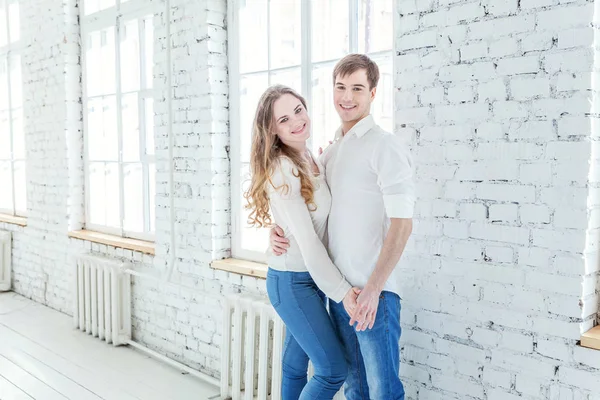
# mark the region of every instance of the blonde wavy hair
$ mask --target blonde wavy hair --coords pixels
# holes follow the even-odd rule
[[[310,210],[317,209],[314,200],[314,188],[311,167],[301,154],[281,141],[275,130],[274,103],[285,94],[289,94],[297,98],[307,110],[305,99],[294,90],[286,86],[280,85],[275,85],[268,88],[260,98],[253,123],[250,165],[251,180],[248,190],[244,193],[244,197],[247,201],[246,209],[251,210],[248,219],[250,225],[256,227],[269,227],[272,223],[271,216],[269,212],[270,205],[267,185],[273,185],[271,178],[279,162],[279,157],[286,157],[290,159],[295,167],[294,175],[300,178],[301,194]],[[288,192],[289,186],[285,184],[274,189]]]

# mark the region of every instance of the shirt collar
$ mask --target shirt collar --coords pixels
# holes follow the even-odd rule
[[[370,114],[361,120],[352,128],[346,133],[346,136],[354,134],[358,138],[362,137],[365,134],[375,126],[374,117]],[[335,136],[335,140],[341,139],[343,135],[342,134],[342,126],[340,126],[336,132]]]

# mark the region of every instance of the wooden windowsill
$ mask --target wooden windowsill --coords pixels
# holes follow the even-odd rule
[[[211,268],[215,269],[254,277],[259,278],[266,279],[267,270],[268,268],[266,264],[231,258],[226,259],[216,260],[211,263]]]
[[[72,231],[68,233],[69,237],[88,241],[126,249],[140,252],[148,254],[155,255],[155,243],[141,240],[128,238],[87,230],[80,230],[78,231]]]
[[[598,350],[600,350],[600,325],[595,327],[582,334],[580,344],[581,346]]]
[[[22,226],[27,226],[27,218],[23,217],[21,217],[5,214],[0,214],[0,222],[8,223],[17,225]]]

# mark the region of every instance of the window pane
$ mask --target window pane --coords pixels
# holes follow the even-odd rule
[[[85,7],[84,5],[85,11],[85,15],[89,15],[96,12],[115,6],[115,0],[85,0]]]
[[[335,132],[340,124],[339,118],[333,103],[333,93],[332,72],[335,65],[333,62],[329,64],[323,65],[314,68],[312,75],[312,101],[311,108],[312,130],[312,145],[313,151],[317,151],[319,147],[325,147],[328,143],[328,141],[333,140]]]
[[[243,162],[248,162],[250,153],[252,126],[255,113],[259,98],[268,86],[268,75],[264,73],[246,76],[242,76],[240,80],[240,125],[239,129],[241,158]]]
[[[302,93],[301,70],[299,66],[298,68],[293,68],[279,71],[271,73],[270,82],[271,85],[280,84],[288,86],[294,89],[299,93]]]
[[[84,7],[85,15],[88,15],[98,11],[99,9],[98,4],[98,0],[84,0]]]
[[[124,180],[123,188],[124,192],[124,230],[132,232],[144,232],[144,223],[143,172],[141,163],[127,164],[123,166]]]
[[[11,159],[11,133],[10,128],[9,113],[7,110],[3,111],[0,110],[0,160],[7,160]],[[3,187],[3,184],[0,184],[0,187]]]
[[[98,0],[100,10],[102,10],[115,6],[116,3],[115,0]]]
[[[123,157],[123,161],[139,161],[140,157],[140,150],[139,119],[138,95],[135,93],[122,96],[122,119]]]
[[[153,75],[154,59],[153,61],[154,53],[154,36],[153,17],[149,17],[144,20],[145,59],[145,77],[146,79],[145,88],[149,89],[153,87]]]
[[[336,60],[346,55],[349,51],[349,19],[348,0],[331,0],[327,1],[317,0],[313,0],[311,4],[312,46],[312,62],[318,62],[328,60]]]
[[[5,58],[0,58],[0,111],[9,109],[9,100],[8,96],[9,92],[8,85],[8,68],[7,63]]]
[[[22,216],[26,215],[27,208],[26,199],[26,165],[25,161],[15,161],[14,164],[14,174],[15,196],[15,210],[16,214]]]
[[[116,92],[115,69],[115,27],[110,27],[103,30],[91,33],[88,38],[86,57],[87,87],[87,96],[97,96],[103,94],[113,94]]]
[[[15,1],[10,3],[8,12],[9,22],[9,31],[10,39],[12,43],[16,42],[20,40],[20,21],[19,2]]]
[[[87,36],[86,45],[85,61],[86,67],[85,74],[85,78],[87,85],[87,96],[98,96],[101,92],[101,67],[99,64],[101,56],[100,54],[101,48],[100,44],[101,42],[101,32],[92,32]]]
[[[371,111],[378,125],[388,132],[393,132],[393,105],[394,91],[391,52],[388,56],[384,56],[372,59],[379,65],[380,77],[376,94],[375,100],[373,101]]]
[[[94,162],[90,163],[89,172],[90,176],[89,183],[89,203],[90,223],[95,224],[120,228],[119,207],[120,192],[119,190],[118,163],[102,163]]]
[[[140,59],[139,38],[138,21],[134,20],[125,23],[121,30],[120,36],[121,40],[120,49],[121,71],[121,84],[122,92],[127,92],[139,90],[140,86]]]
[[[269,34],[270,38],[270,45],[271,69],[299,65],[301,61],[301,0],[287,0],[285,1],[270,1],[270,19],[271,29]],[[242,31],[243,36],[248,32]]]
[[[155,232],[155,209],[156,205],[155,201],[156,191],[156,167],[154,163],[150,163],[149,166],[149,208],[150,220],[149,222],[150,232]]]
[[[108,161],[118,161],[118,138],[116,114],[116,101],[115,96],[109,96],[105,98],[91,99],[88,102],[88,121],[87,138],[89,159],[93,161],[97,160]]]
[[[12,111],[12,119],[13,159],[25,159],[25,139],[23,127],[23,109],[17,109]]]
[[[10,86],[11,104],[12,108],[22,107],[23,103],[22,94],[22,85],[21,62],[21,56],[17,55],[10,57],[9,61],[10,69]]]
[[[151,155],[155,154],[154,133],[154,120],[153,99],[149,98],[144,100],[145,104],[145,119],[146,141],[146,154]]]
[[[241,234],[241,242],[240,244],[243,249],[264,253],[268,246],[268,229],[262,228],[252,228],[248,223],[248,216],[250,211],[245,209],[246,199],[243,198],[243,194],[248,186],[250,177],[249,172],[249,164],[244,164],[240,172],[242,185],[242,191],[239,195],[241,196],[241,208],[239,225]]]
[[[3,189],[4,190],[0,190],[0,209],[13,213],[13,209],[12,198],[13,197],[11,162],[9,161],[0,161],[0,184]]]
[[[393,23],[393,1],[363,0],[359,0],[359,7],[358,34],[358,53],[364,53],[377,52],[382,51],[391,50],[393,45],[394,32],[392,27]]]
[[[92,224],[104,225],[106,221],[106,205],[104,201],[106,196],[104,163],[90,163],[89,168],[89,219]]]
[[[263,0],[246,0],[239,10],[239,47],[240,73],[268,70],[268,60],[267,7],[267,1]]]
[[[8,21],[7,20],[7,15],[5,9],[5,5],[4,1],[0,0],[0,47],[1,47],[5,46],[8,42],[8,36],[7,38],[8,33],[7,28]]]

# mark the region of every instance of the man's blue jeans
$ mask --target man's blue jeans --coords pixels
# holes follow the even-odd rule
[[[400,297],[393,292],[383,291],[380,298],[375,323],[372,329],[360,332],[356,332],[354,327],[349,325],[350,318],[342,305],[330,301],[330,313],[343,344],[349,367],[349,371],[344,390],[346,400],[404,400],[404,388],[399,378],[399,341],[401,333],[400,322]]]
[[[326,308],[325,295],[320,291],[308,272],[283,272],[269,268],[266,283],[269,299],[286,326],[286,336],[284,344],[282,366],[282,400],[331,400],[340,388],[346,379],[348,369],[341,343]],[[307,384],[307,373],[309,358],[314,366],[314,375]]]

